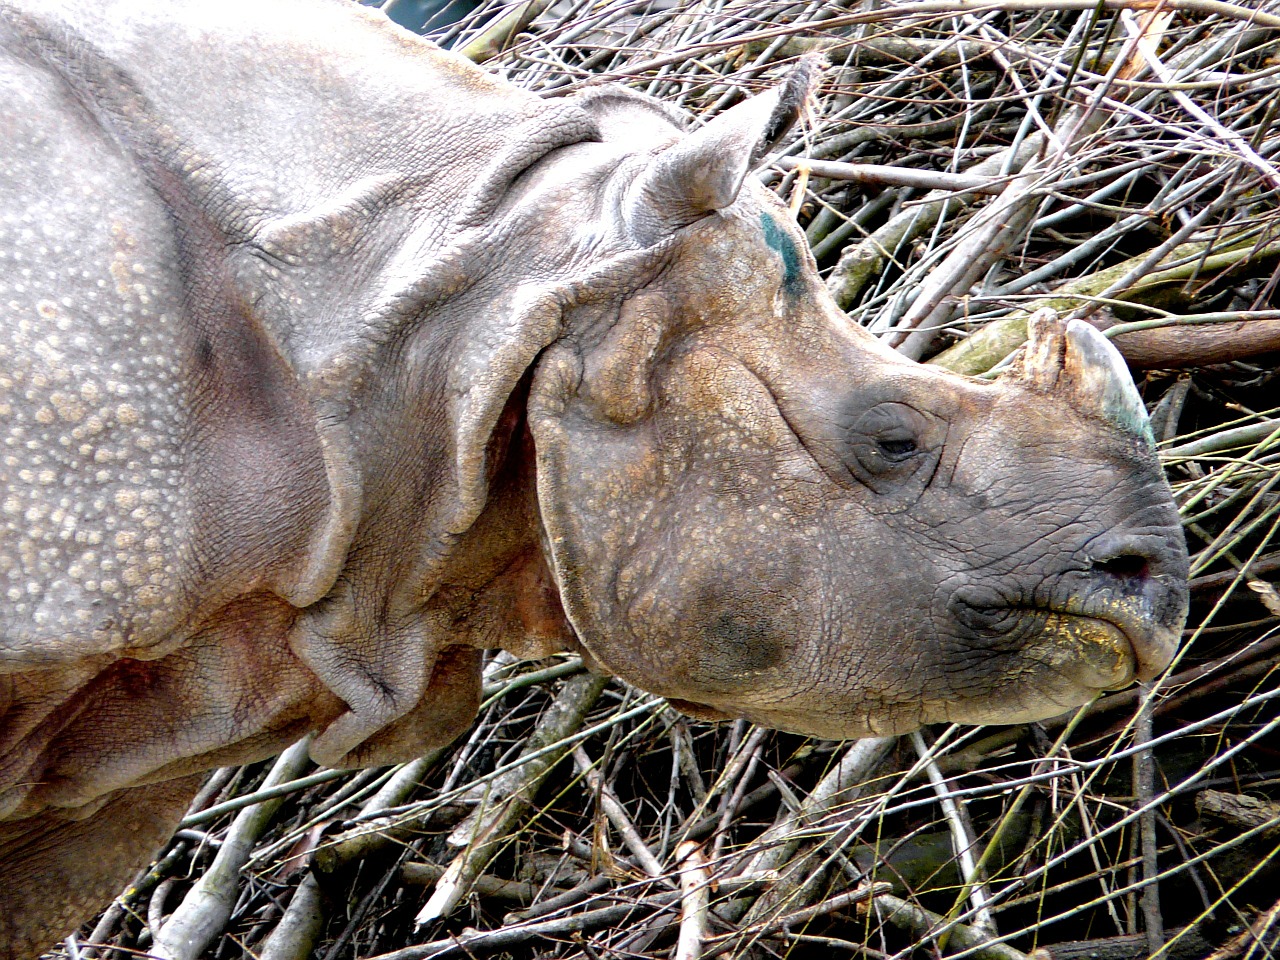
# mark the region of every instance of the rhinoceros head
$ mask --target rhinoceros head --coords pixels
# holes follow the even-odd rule
[[[1186,612],[1187,558],[1173,501],[1157,461],[1143,406],[1118,352],[1087,324],[1037,317],[1023,356],[998,383],[972,380],[905,360],[849,321],[828,296],[803,237],[785,207],[747,175],[797,111],[804,78],[741,105],[664,150],[619,164],[608,191],[615,228],[653,256],[643,283],[612,296],[582,297],[562,336],[539,359],[529,406],[545,540],[566,610],[582,642],[604,667],[700,716],[740,716],[791,731],[834,737],[901,731],[934,721],[1013,722],[1048,717],[1162,669],[1171,659]],[[594,102],[606,135],[654,120],[658,109],[617,95]]]

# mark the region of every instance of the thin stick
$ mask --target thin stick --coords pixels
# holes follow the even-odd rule
[[[648,876],[656,878],[665,875],[665,870],[642,838],[614,793],[602,780],[600,773],[580,744],[572,753],[575,767],[583,776],[601,808],[639,864]]]
[[[165,960],[192,960],[201,954],[226,925],[239,894],[238,877],[241,868],[247,860],[253,845],[283,801],[283,796],[275,796],[240,811],[231,825],[214,861],[156,935],[152,953]],[[279,757],[264,781],[264,793],[277,786],[294,781],[309,763],[310,736],[294,744]]]
[[[1143,811],[1139,821],[1142,868],[1144,883],[1140,903],[1145,925],[1149,952],[1154,955],[1164,946],[1165,936],[1159,896],[1156,830],[1155,783],[1155,760],[1151,749],[1136,753],[1132,761],[1136,800]],[[1140,687],[1142,694],[1135,729],[1135,743],[1144,745],[1150,742],[1153,734],[1154,690],[1150,683],[1142,683]]]
[[[805,169],[816,177],[878,185],[908,186],[931,190],[998,195],[1005,188],[1005,182],[993,178],[873,164],[850,163],[785,156],[776,159],[776,165],[787,171]]]
[[[986,943],[984,935],[963,924],[956,924],[937,914],[912,904],[894,895],[885,893],[875,897],[872,903],[875,909],[883,912],[887,921],[918,936],[927,936],[945,926],[949,933],[951,942],[965,950],[977,960],[1027,960],[1027,955],[1002,943]]]
[[[921,758],[926,761],[926,773],[936,794],[952,835],[953,846],[959,865],[962,882],[970,887],[970,898],[975,918],[973,926],[980,934],[994,935],[998,932],[989,904],[990,896],[983,876],[974,857],[975,840],[967,816],[963,815],[957,799],[953,796],[920,733],[911,734],[912,742]]]
[[[531,811],[536,792],[553,768],[573,748],[568,738],[579,729],[607,683],[607,679],[593,674],[579,674],[569,679],[527,743],[524,756],[535,757],[494,782],[487,792],[488,803],[455,830],[449,840],[466,846],[453,860],[415,919],[418,927],[449,915],[469,890],[471,884],[510,839],[509,832]]]

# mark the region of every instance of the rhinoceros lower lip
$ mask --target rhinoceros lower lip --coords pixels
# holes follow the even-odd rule
[[[1126,627],[1114,621],[1097,615],[1058,609],[1027,609],[1025,613],[1034,615],[1042,623],[1038,636],[1026,651],[1026,655],[1067,676],[1083,687],[1100,691],[1116,690],[1128,686],[1138,676],[1142,663],[1138,648]]]

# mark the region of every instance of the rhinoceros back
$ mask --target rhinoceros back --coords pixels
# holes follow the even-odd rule
[[[366,756],[401,756],[469,721],[479,689],[479,654],[442,648],[460,642],[454,606],[474,605],[469,589],[446,593],[443,612],[418,613],[434,582],[419,571],[450,551],[483,505],[484,467],[474,468],[453,428],[464,419],[479,434],[501,413],[524,368],[458,381],[459,358],[513,351],[508,309],[529,299],[520,281],[531,258],[517,177],[552,151],[600,136],[585,111],[519,91],[343,0],[129,3],[0,0],[0,590],[0,822],[0,881],[22,897],[0,897],[0,957],[22,956],[79,910],[108,895],[182,806],[175,793],[159,812],[127,798],[220,764],[247,762],[356,714],[334,756],[390,731]],[[146,834],[123,828],[102,844],[70,842],[78,823],[107,830],[110,809],[154,821]],[[500,595],[471,622],[488,636],[516,610]],[[101,876],[87,876],[68,851],[94,846]],[[46,890],[74,888],[81,900],[45,904]],[[501,541],[495,570],[525,546]]]

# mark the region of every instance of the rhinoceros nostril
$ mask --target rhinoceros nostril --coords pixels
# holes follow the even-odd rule
[[[1127,553],[1105,559],[1093,561],[1092,568],[1094,572],[1125,581],[1144,581],[1150,577],[1150,563],[1147,557],[1137,554]]]

